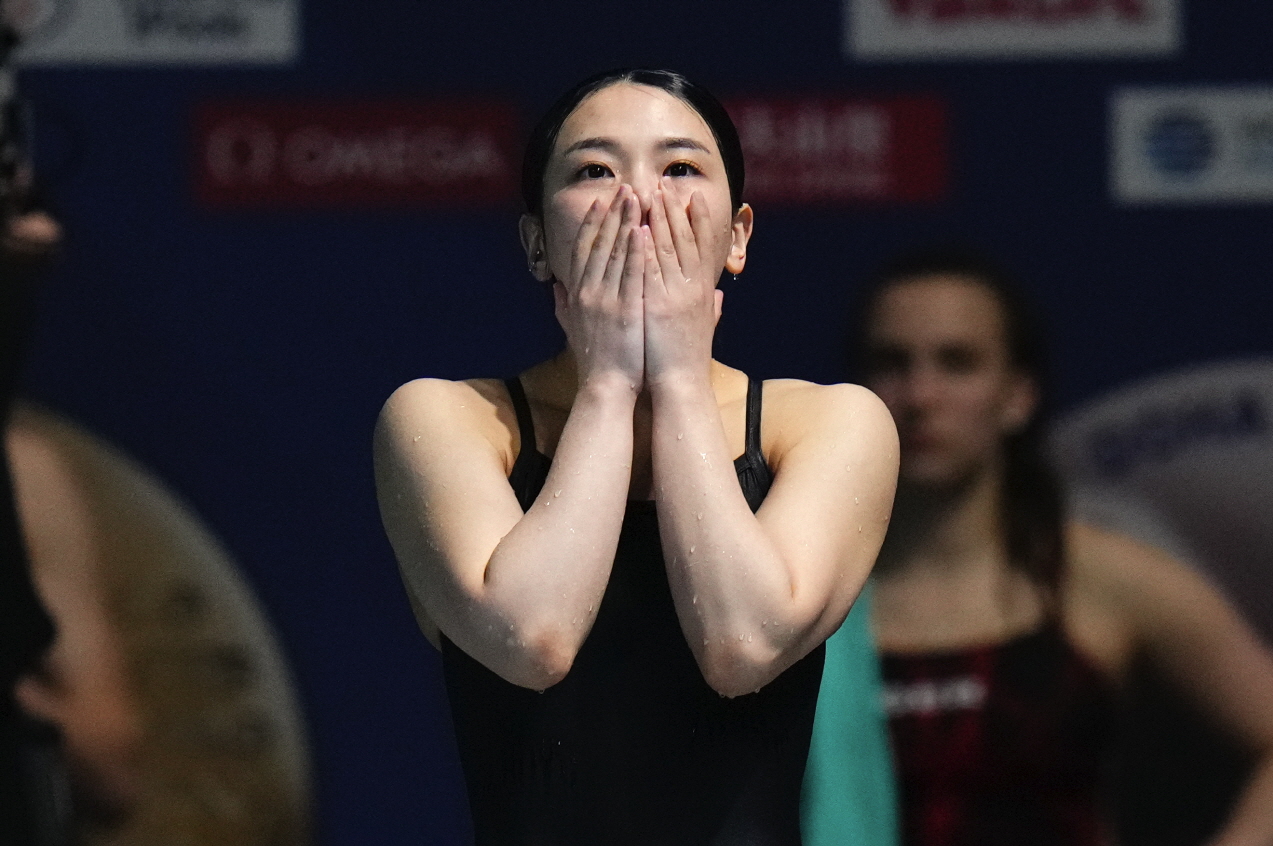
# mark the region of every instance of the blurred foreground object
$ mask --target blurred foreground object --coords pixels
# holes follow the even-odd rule
[[[75,425],[47,411],[21,404],[14,410],[8,440],[18,504],[30,548],[33,577],[60,630],[44,675],[24,680],[18,692],[25,707],[61,727],[89,843],[128,846],[221,844],[275,846],[308,843],[309,823],[308,757],[301,720],[285,663],[269,626],[231,559],[188,508],[146,470]]]

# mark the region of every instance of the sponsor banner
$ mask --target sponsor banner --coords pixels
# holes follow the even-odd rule
[[[1181,47],[1181,0],[844,0],[844,49],[850,57],[866,60],[911,60],[1147,57],[1175,54]]]
[[[1273,202],[1273,87],[1244,87],[1138,88],[1120,90],[1112,96],[1110,106],[1111,158],[1111,192],[1117,201],[1134,204],[1234,203]]]
[[[195,195],[200,203],[211,208],[298,208],[476,206],[506,205],[517,195],[518,113],[507,103],[476,101],[285,101],[209,102],[196,110],[194,136]]]
[[[299,51],[299,0],[24,0],[12,4],[16,27],[23,33],[23,42],[16,58],[25,65],[105,64],[120,65],[153,64],[197,64],[288,63],[295,59]]]
[[[738,98],[725,104],[737,126],[747,162],[746,195],[749,202],[782,205],[849,205],[863,203],[927,203],[945,198],[948,187],[948,134],[945,102],[929,96],[867,99],[829,96],[781,98]]]
[[[1215,579],[1267,638],[1273,639],[1273,450],[1273,359],[1257,359],[1200,366],[1135,383],[1064,417],[1053,430],[1052,449],[1058,469],[1073,489],[1078,513],[1178,553]]]

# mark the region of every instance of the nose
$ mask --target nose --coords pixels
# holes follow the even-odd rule
[[[909,418],[929,413],[940,402],[941,389],[940,380],[934,368],[917,363],[897,375],[890,392],[895,415]]]
[[[656,190],[661,186],[660,173],[648,168],[638,168],[631,175],[629,184],[640,204],[641,218],[641,224],[649,224],[649,214],[653,204]]]

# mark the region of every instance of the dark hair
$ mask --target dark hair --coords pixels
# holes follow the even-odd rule
[[[744,160],[737,130],[725,109],[711,93],[678,73],[667,70],[627,68],[602,72],[582,81],[559,98],[548,110],[531,131],[524,153],[522,173],[522,192],[527,212],[537,214],[542,210],[544,174],[562,125],[572,112],[591,94],[618,83],[631,83],[660,89],[683,101],[702,117],[713,134],[725,166],[732,204],[735,210],[741,207],[744,182]]]
[[[867,333],[875,306],[883,291],[894,285],[934,275],[962,277],[987,289],[998,302],[1003,322],[1009,364],[1035,381],[1040,403],[1025,427],[1005,438],[1001,508],[1005,521],[1008,558],[1046,591],[1049,599],[1054,601],[1064,565],[1064,501],[1059,480],[1044,455],[1043,444],[1049,367],[1042,322],[1014,274],[978,250],[965,246],[940,246],[905,252],[880,267],[870,279],[862,297],[850,350],[855,365],[865,371],[867,364]]]

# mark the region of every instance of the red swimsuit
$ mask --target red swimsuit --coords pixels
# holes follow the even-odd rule
[[[1086,846],[1106,841],[1098,794],[1113,736],[1115,717],[1114,689],[1066,640],[1055,624],[1004,643],[934,654],[883,656],[885,699],[898,774],[904,846]]]

